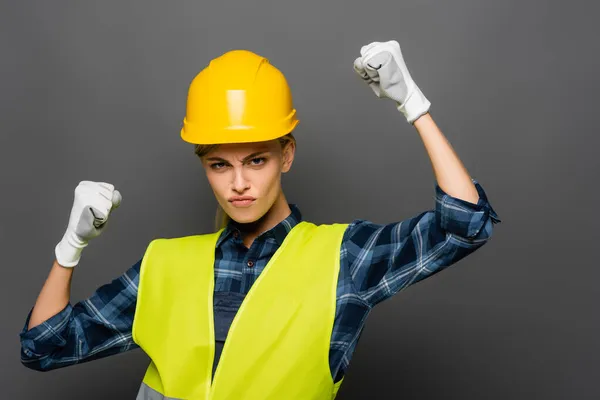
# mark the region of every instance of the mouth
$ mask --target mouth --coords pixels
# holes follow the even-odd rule
[[[242,196],[244,197],[234,197],[229,199],[229,202],[235,207],[247,207],[251,205],[255,202],[256,199],[252,197],[246,196]]]

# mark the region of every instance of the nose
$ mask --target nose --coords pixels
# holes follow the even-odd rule
[[[234,168],[233,173],[232,189],[238,193],[242,193],[248,189],[250,185],[246,178],[244,174],[244,170],[241,166],[240,168]]]

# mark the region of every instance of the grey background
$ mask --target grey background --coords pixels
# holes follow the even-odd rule
[[[363,218],[382,223],[405,219],[433,206],[433,173],[419,136],[388,101],[378,99],[353,73],[352,63],[364,43],[398,39],[413,78],[432,103],[432,114],[474,177],[480,181],[504,223],[497,225],[490,243],[455,266],[398,294],[373,310],[338,398],[467,399],[599,399],[597,375],[599,363],[598,268],[597,236],[598,166],[597,104],[599,63],[596,21],[599,6],[590,2],[491,0],[428,1],[419,0],[389,1],[237,1],[52,1],[1,2],[0,9],[0,171],[2,175],[0,243],[3,260],[0,299],[3,308],[0,353],[2,398],[21,399],[133,399],[149,360],[140,350],[42,374],[20,365],[18,334],[54,260],[53,249],[65,230],[76,184],[82,179],[112,182],[123,195],[123,205],[111,216],[109,229],[86,249],[73,280],[72,301],[81,300],[134,264],[152,238],[180,236],[210,231],[216,203],[191,146],[178,137],[190,80],[213,58],[233,48],[246,48],[269,58],[288,77],[301,122],[296,131],[298,151],[293,171],[283,179],[288,200],[299,204],[306,218],[321,224]]]

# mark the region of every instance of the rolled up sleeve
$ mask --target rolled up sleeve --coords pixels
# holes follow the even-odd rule
[[[21,362],[29,368],[42,371],[47,370],[52,363],[48,356],[57,348],[62,348],[67,344],[66,335],[68,335],[69,325],[69,320],[72,314],[72,308],[71,304],[67,304],[61,311],[47,320],[29,330],[28,327],[33,308],[29,311],[24,325],[20,333],[21,347]]]
[[[449,195],[437,184],[435,189],[436,195],[436,209],[435,207],[436,218],[439,222],[442,229],[457,236],[468,239],[488,239],[491,234],[492,230],[484,229],[488,223],[488,228],[492,225],[501,222],[500,218],[491,205],[483,188],[474,178],[473,182],[479,195],[479,201],[475,204]]]
[[[101,286],[88,298],[74,304],[69,303],[58,313],[28,330],[29,323],[33,308],[29,311],[24,325],[19,335],[21,344],[21,361],[24,366],[39,371],[46,371],[93,360],[137,348],[132,338],[132,328],[137,298],[137,288],[141,259],[119,277],[111,282]]]

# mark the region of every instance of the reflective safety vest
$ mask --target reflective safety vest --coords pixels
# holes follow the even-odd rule
[[[218,400],[334,400],[342,381],[334,383],[329,364],[330,343],[336,307],[336,290],[340,264],[340,246],[347,224],[317,225],[304,221],[294,226],[259,276],[242,303],[231,325],[213,379],[212,372],[215,344],[213,306],[215,249],[217,240],[223,230],[210,234],[154,240],[149,244],[142,261],[133,329],[133,339],[151,359],[138,394],[137,400],[187,399]]]

